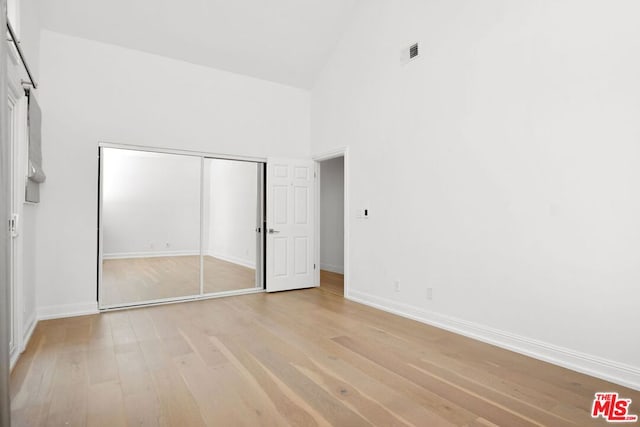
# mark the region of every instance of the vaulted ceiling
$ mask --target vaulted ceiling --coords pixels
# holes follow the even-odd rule
[[[44,28],[61,33],[139,50],[302,88],[309,88],[344,31],[359,0],[110,0],[42,0],[41,4],[41,21]]]

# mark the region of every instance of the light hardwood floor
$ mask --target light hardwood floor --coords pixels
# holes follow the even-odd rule
[[[320,270],[320,289],[324,291],[332,293],[340,296],[344,296],[344,275],[342,274],[332,272],[325,270]]]
[[[595,391],[618,391],[622,396],[633,399],[635,413],[640,412],[640,393],[358,304],[319,289],[270,294],[257,294],[112,312],[89,316],[40,322],[27,349],[16,366],[11,377],[13,425],[17,426],[64,425],[115,426],[132,425],[213,426],[315,426],[407,425],[422,426],[576,426],[607,425],[591,419],[589,413]]]
[[[135,258],[103,260],[102,297],[102,304],[107,305],[115,305],[160,299],[187,296],[198,295],[200,291],[200,265],[199,256],[177,256],[173,257]],[[255,269],[246,267],[209,256],[204,256],[204,293],[209,293],[256,288]]]

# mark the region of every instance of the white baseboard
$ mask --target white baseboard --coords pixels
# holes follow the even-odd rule
[[[23,339],[20,348],[16,348],[14,352],[10,356],[10,370],[12,371],[20,357],[20,356],[25,350],[29,342],[37,324],[37,320],[34,312],[31,317],[27,323],[29,325],[26,329],[23,334]]]
[[[110,259],[119,259],[142,258],[167,257],[182,256],[197,256],[201,253],[198,251],[185,250],[181,251],[163,251],[141,252],[130,252],[108,253],[103,254],[103,259],[107,260]]]
[[[39,307],[37,313],[38,321],[43,320],[79,316],[95,314],[99,313],[97,303],[98,302],[94,301],[92,302],[73,304],[68,304]]]
[[[21,355],[21,352],[17,349],[15,349],[13,353],[10,353],[9,366],[10,373],[14,371],[13,370],[17,363]]]
[[[547,362],[640,391],[640,368],[616,362],[544,342],[492,328],[479,324],[440,314],[417,307],[383,298],[359,291],[350,290],[347,299],[440,328]]]
[[[209,252],[205,252],[205,255],[219,259],[225,261],[243,266],[248,268],[255,269],[256,267],[255,262],[237,257],[228,255],[224,255],[219,253]]]
[[[92,303],[70,304],[42,307],[37,309],[37,316],[35,312],[28,321],[28,326],[23,335],[22,348],[18,349],[11,355],[10,362],[11,371],[19,359],[21,354],[25,351],[39,321],[42,320],[72,317],[98,313],[97,302],[90,302]]]
[[[26,348],[37,325],[38,321],[36,315],[36,313],[34,312],[28,322],[28,326],[23,336],[23,346],[22,350],[23,352]]]
[[[128,252],[103,254],[103,259],[108,260],[122,259],[145,258],[165,257],[184,256],[199,256],[200,252],[198,251],[166,251],[160,252],[154,251],[156,252]],[[225,261],[244,266],[252,269],[256,269],[255,262],[237,257],[233,256],[210,252],[205,252],[205,256],[210,256]]]
[[[320,269],[323,270],[331,272],[340,274],[344,274],[344,268],[343,266],[331,265],[333,264],[320,263]]]

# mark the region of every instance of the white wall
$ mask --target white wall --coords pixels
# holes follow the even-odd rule
[[[200,253],[200,157],[194,157],[129,150],[105,148],[103,152],[103,250],[105,259],[155,256],[192,255]],[[204,159],[204,234],[203,249],[205,254],[251,267],[255,267],[257,214],[257,183],[258,163],[252,162],[212,159]]]
[[[257,203],[258,163],[212,159],[205,159],[205,166],[208,170],[208,183],[206,187],[205,235],[204,251],[207,255],[253,268],[256,264],[256,249]]]
[[[43,113],[43,157],[48,178],[41,188],[41,201],[38,214],[37,285],[39,314],[45,316],[95,310],[96,290],[97,142],[101,140],[114,142],[251,156],[304,156],[309,154],[309,95],[306,91],[109,45],[43,31],[41,35],[41,101]]]
[[[320,265],[321,269],[344,274],[344,156],[320,162],[320,240]]]
[[[106,259],[200,254],[200,175],[201,157],[195,157],[128,150],[105,148],[103,152],[103,255]],[[204,159],[204,234],[203,249],[205,254],[250,267],[255,267],[257,214],[257,183],[258,163],[252,162],[212,159]]]
[[[18,29],[21,47],[28,63],[32,73],[37,81],[40,74],[39,60],[40,50],[40,32],[41,28],[40,9],[40,0],[16,0],[19,4],[19,8],[20,24]]]
[[[201,158],[195,157],[106,148],[103,151],[103,249],[105,258],[119,258],[182,255],[200,255],[200,179]]]
[[[640,2],[629,0],[606,2],[593,0],[475,1],[372,0],[361,4],[354,21],[312,91],[312,153],[321,153],[343,146],[350,146],[349,206],[370,208],[370,220],[358,220],[350,214],[350,297],[585,371],[640,388],[640,347],[638,340],[640,286],[640,169],[637,162],[640,157],[640,58],[638,53]],[[401,50],[419,40],[421,57],[406,67],[400,64]],[[394,292],[393,280],[400,280],[400,292]],[[433,300],[427,299],[427,288],[433,288]]]

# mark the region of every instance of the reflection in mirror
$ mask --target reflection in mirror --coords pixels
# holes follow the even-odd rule
[[[201,159],[197,157],[109,148],[102,148],[102,228],[103,256],[100,306],[105,307],[196,295],[200,295],[200,185]]]
[[[205,159],[204,167],[203,250],[204,294],[255,288],[260,283],[256,280],[257,236],[259,199],[258,198],[258,183],[259,163],[217,159]]]

